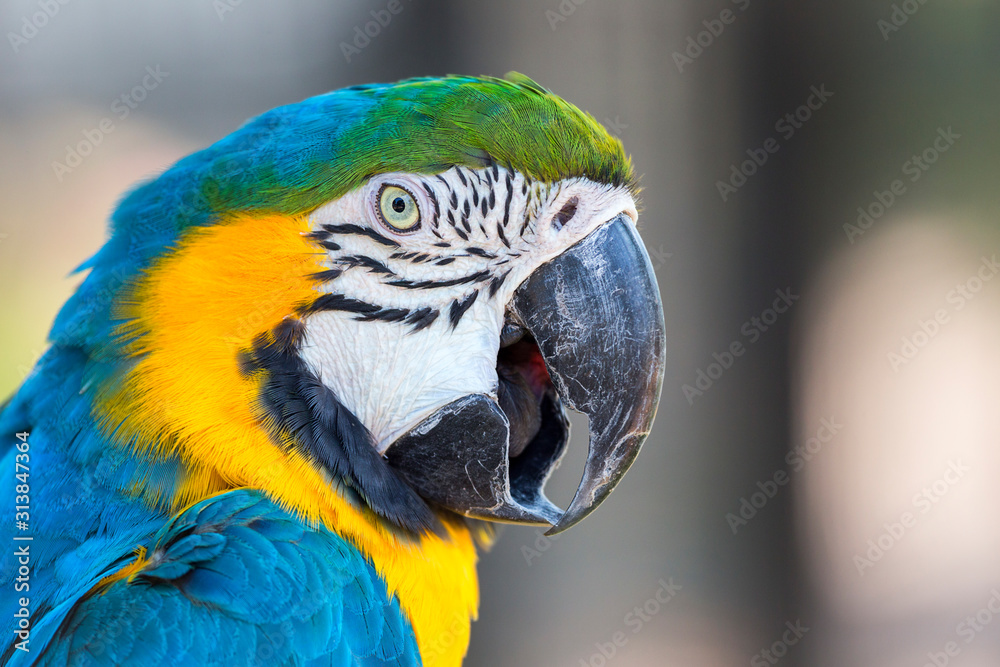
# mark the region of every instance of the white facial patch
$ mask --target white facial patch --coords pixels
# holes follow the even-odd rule
[[[305,316],[305,335],[299,354],[310,369],[373,434],[378,450],[382,453],[394,440],[447,403],[473,393],[497,396],[496,360],[506,307],[517,287],[540,265],[555,257],[622,212],[636,220],[635,202],[627,189],[577,178],[551,183],[534,182],[520,174],[495,166],[476,170],[457,168],[432,176],[404,173],[382,174],[310,215],[311,236],[325,249],[326,281],[320,284],[316,307]],[[406,190],[420,210],[420,222],[411,231],[399,232],[379,216],[379,196],[385,185]],[[397,203],[401,211],[411,201],[404,197]]]

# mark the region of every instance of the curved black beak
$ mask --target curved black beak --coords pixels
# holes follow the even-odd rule
[[[663,375],[664,323],[659,292],[649,258],[630,220],[622,213],[559,256],[538,268],[516,291],[508,307],[509,317],[527,330],[541,354],[552,388],[541,397],[541,427],[524,449],[511,457],[510,422],[495,400],[484,395],[467,396],[443,408],[393,443],[386,452],[389,462],[427,500],[471,517],[511,522],[550,525],[549,534],[560,532],[584,519],[608,496],[633,462],[650,428],[659,399]],[[569,429],[560,402],[588,416],[590,435],[589,453],[583,477],[570,507],[563,513],[543,495],[544,483],[564,452]]]
[[[664,328],[662,304],[649,258],[630,221],[622,214],[552,261],[536,270],[515,293],[511,308],[538,343],[559,397],[571,407],[589,417],[590,443],[585,472],[572,503],[549,533],[561,532],[585,518],[609,495],[633,462],[650,429],[658,402],[663,378]]]

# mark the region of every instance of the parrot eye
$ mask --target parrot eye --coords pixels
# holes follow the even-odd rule
[[[380,220],[391,230],[398,232],[408,232],[416,230],[420,223],[420,212],[416,200],[410,192],[398,186],[386,184],[380,190],[378,196],[379,203],[378,208]]]

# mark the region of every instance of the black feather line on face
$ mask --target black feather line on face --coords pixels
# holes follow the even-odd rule
[[[452,302],[449,315],[452,329],[456,328],[464,314],[469,310],[476,300],[480,290],[475,290],[461,300],[456,299]]]
[[[405,322],[414,326],[411,332],[419,331],[425,328],[434,322],[439,315],[439,311],[427,307],[423,307],[410,313]]]
[[[506,272],[499,276],[494,277],[490,282],[489,289],[489,296],[492,298],[497,292],[511,272],[510,268]]]
[[[297,311],[299,315],[307,315],[324,311],[340,311],[368,315],[382,309],[378,306],[347,297],[341,294],[332,293],[321,295],[312,302],[298,306]]]
[[[392,280],[385,283],[392,286],[402,287],[406,289],[430,289],[448,287],[476,282],[482,282],[488,279],[492,275],[488,270],[483,270],[478,272],[457,278],[445,280],[424,280],[416,281],[405,279]],[[440,264],[446,260],[439,260],[436,264]]]
[[[376,259],[362,255],[354,255],[336,258],[336,261],[347,269],[359,267],[368,269],[370,273],[385,275],[395,275],[395,273],[384,264]]]
[[[353,224],[324,224],[323,227],[329,234],[352,234],[365,236],[383,245],[390,247],[399,247],[400,244],[394,240],[386,237],[371,229]]]
[[[503,244],[509,249],[511,247],[509,242],[507,239],[502,226],[498,224],[497,229],[498,236]]]
[[[399,322],[404,321],[410,314],[410,310],[403,308],[382,308],[377,312],[357,318],[362,321],[372,321],[377,320],[391,322]]]
[[[509,221],[510,213],[510,207],[512,202],[512,198],[514,193],[512,180],[509,174],[506,174],[506,180],[507,194],[504,205],[504,216],[502,226],[506,227]]]
[[[434,209],[434,215],[432,221],[433,226],[437,227],[439,222],[440,214],[439,204],[437,199],[433,192],[433,190],[429,188],[426,188],[427,195],[432,202]]]
[[[531,219],[527,206],[525,209],[523,221],[519,231],[519,236],[523,237],[526,230],[531,220]]]
[[[385,307],[355,299],[336,293],[323,294],[311,303],[300,305],[297,309],[297,314],[305,316],[324,311],[334,311],[352,313],[357,314],[356,321],[380,321],[411,324],[416,325],[409,332],[413,333],[430,325],[438,315],[438,311],[425,307],[415,310]]]
[[[443,533],[443,527],[428,505],[397,474],[377,451],[370,432],[309,369],[297,353],[303,328],[299,320],[286,320],[274,331],[270,341],[267,335],[258,336],[252,348],[241,355],[241,365],[252,373],[263,372],[266,376],[259,402],[267,418],[262,420],[276,445],[282,446],[287,436],[291,436],[292,446],[326,469],[333,478],[343,483],[349,493],[347,498],[411,537],[432,532]]]
[[[318,283],[325,283],[336,279],[344,272],[340,269],[329,269],[313,273],[309,277],[310,279]]]

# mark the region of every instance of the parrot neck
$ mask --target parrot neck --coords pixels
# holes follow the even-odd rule
[[[305,240],[308,224],[304,217],[239,215],[209,227],[194,228],[118,297],[112,318],[124,322],[117,329],[123,371],[94,389],[94,410],[100,430],[114,443],[130,449],[140,471],[164,462],[179,461],[184,473],[154,487],[150,474],[134,480],[129,489],[147,502],[173,514],[201,500],[240,486],[259,489],[312,525],[322,525],[349,540],[373,565],[410,619],[425,666],[460,665],[468,644],[470,625],[478,610],[475,542],[466,521],[452,515],[439,516],[442,530],[413,536],[390,525],[292,443],[286,432],[278,442],[261,405],[268,374],[248,371],[238,362],[262,337],[293,315],[296,305],[317,296],[309,276],[317,270],[315,249]]]

